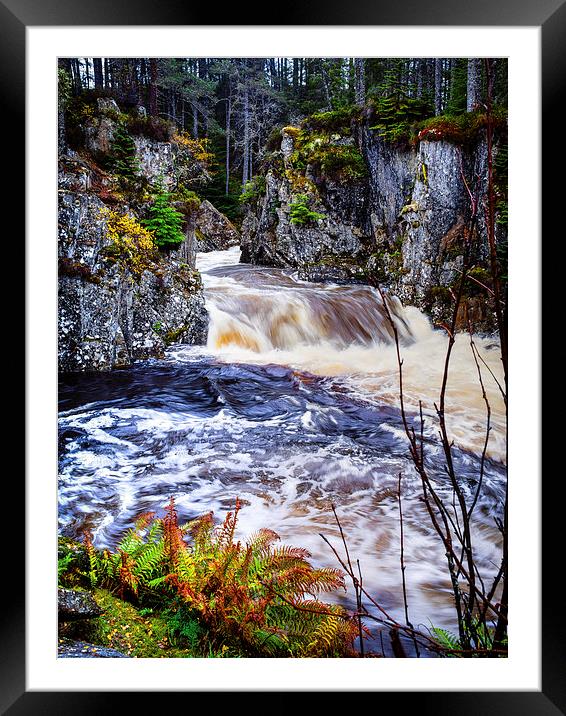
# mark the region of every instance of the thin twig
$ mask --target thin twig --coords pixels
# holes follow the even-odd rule
[[[414,628],[409,617],[405,570],[407,569],[404,560],[404,538],[403,515],[402,506],[401,485],[402,473],[399,471],[398,480],[398,499],[399,511],[400,533],[400,560],[402,580],[402,585],[404,605],[405,619],[406,623],[409,627]],[[413,639],[417,657],[418,659],[420,656],[417,641]]]
[[[468,319],[468,327],[470,339],[470,345],[476,366],[479,380],[482,392],[482,396],[486,407],[486,425],[485,438],[480,461],[480,472],[476,491],[471,505],[468,511],[468,519],[470,519],[479,498],[483,481],[485,468],[485,463],[491,428],[491,407],[487,396],[479,363],[477,356],[477,350],[473,338],[471,323]]]
[[[477,278],[473,276],[468,273],[467,278],[486,290],[493,296],[494,294],[494,290],[489,287],[485,284],[477,279]],[[455,271],[461,274],[464,273],[459,269],[455,267],[454,268]]]

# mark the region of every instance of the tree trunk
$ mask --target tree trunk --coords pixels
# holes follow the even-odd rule
[[[196,261],[196,247],[195,224],[195,220],[193,215],[190,215],[187,220],[187,224],[185,230],[185,239],[180,246],[178,255],[180,260],[185,263],[194,268]]]
[[[177,120],[176,113],[176,99],[175,92],[172,88],[169,93],[170,107],[170,115],[174,122],[178,121]]]
[[[193,138],[196,139],[198,138],[198,111],[195,103],[192,105],[193,119]]]
[[[422,99],[424,91],[424,87],[426,67],[426,60],[419,58],[415,61],[416,63],[416,95],[418,99]]]
[[[443,60],[437,57],[434,62],[435,62],[434,73],[434,93],[435,113],[436,117],[442,113],[442,70]]]
[[[226,116],[226,173],[225,194],[228,195],[229,193],[230,165],[230,154],[231,114],[232,110],[231,103],[231,85],[227,101]]]
[[[58,141],[59,153],[62,154],[66,153],[67,148],[66,135],[65,114],[66,104],[69,98],[61,96],[58,86],[58,99],[57,103],[58,111]],[[60,58],[57,66],[66,73],[69,82],[72,82],[72,69],[71,60],[68,58]]]
[[[355,58],[354,62],[355,78],[355,101],[357,105],[362,106],[365,104],[365,96],[366,92],[365,81],[365,62],[364,58]]]
[[[481,64],[482,60],[478,58],[468,58],[467,73],[467,112],[474,111],[481,102]]]
[[[80,70],[80,62],[77,57],[71,60],[72,77],[73,85],[73,92],[75,95],[79,94],[82,90],[82,82]]]
[[[269,58],[269,70],[270,74],[271,84],[274,89],[281,89],[278,86],[278,79],[276,67],[274,58]]]
[[[327,108],[331,110],[332,104],[330,89],[328,73],[325,59],[321,59],[321,73],[322,81]]]
[[[102,62],[102,58],[97,58],[93,58],[94,76],[94,81],[95,89],[103,89],[104,85],[103,69]]]
[[[150,116],[156,117],[158,113],[157,90],[158,67],[156,58],[150,58],[150,71],[149,94],[149,112]]]
[[[244,119],[243,155],[243,165],[242,186],[244,187],[249,180],[250,148],[250,122],[249,99],[249,88],[245,80],[244,89],[243,105]]]
[[[90,61],[88,57],[84,57],[85,65],[86,88],[86,90],[90,89],[90,81],[91,77],[90,70]]]

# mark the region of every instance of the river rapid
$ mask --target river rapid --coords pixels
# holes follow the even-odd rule
[[[339,534],[330,505],[335,504],[353,558],[360,561],[365,588],[395,617],[404,622],[399,552],[400,533],[397,486],[401,474],[409,613],[412,623],[457,629],[443,547],[432,528],[423,503],[421,483],[409,459],[399,408],[397,359],[391,330],[379,294],[371,287],[305,283],[288,271],[240,264],[237,248],[198,255],[197,265],[203,276],[210,323],[207,346],[171,346],[164,361],[148,361],[111,373],[64,375],[59,385],[59,521],[61,534],[77,537],[88,526],[98,547],[113,547],[138,514],[151,509],[160,513],[173,494],[182,521],[212,510],[220,522],[239,496],[242,502],[237,535],[242,539],[264,526],[275,530],[285,543],[308,548],[316,565],[338,566],[321,533],[340,549]],[[399,331],[403,361],[404,393],[409,420],[418,429],[418,404],[424,405],[427,466],[442,493],[450,499],[434,409],[439,393],[447,341],[444,331],[434,329],[424,314],[391,298],[388,304]],[[484,383],[492,412],[485,475],[472,524],[480,571],[488,579],[500,561],[501,542],[495,519],[501,517],[506,483],[504,405],[496,382],[502,375],[498,342],[475,336]],[[476,489],[487,415],[468,335],[456,336],[447,391],[448,429],[454,443],[455,467],[461,484],[470,495]],[[354,607],[352,591],[332,597]]]

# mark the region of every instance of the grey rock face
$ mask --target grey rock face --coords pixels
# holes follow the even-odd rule
[[[176,183],[175,168],[175,155],[172,144],[167,142],[158,142],[143,136],[137,136],[133,138],[136,150],[136,157],[139,163],[141,173],[151,182],[160,178],[163,184],[166,188],[170,188]]]
[[[201,186],[212,180],[204,165],[196,160],[188,148],[175,142],[160,142],[146,136],[133,136],[136,156],[141,174],[152,183],[159,179],[167,189],[172,189],[179,183],[188,186]],[[118,126],[120,109],[114,100],[106,99],[98,99],[98,114],[87,121],[84,127],[84,143],[86,151],[98,161],[104,162],[111,153],[115,133]],[[136,109],[138,117],[144,118],[143,107]]]
[[[98,616],[103,612],[91,594],[87,592],[82,592],[74,590],[58,588],[58,619],[62,622],[93,618]]]
[[[288,170],[293,152],[293,135],[284,131],[281,147],[281,159],[284,171],[269,171],[266,176],[266,192],[254,208],[248,211],[242,226],[242,262],[297,268],[301,278],[317,281],[355,282],[377,280],[406,302],[435,312],[433,290],[452,285],[459,275],[462,264],[462,242],[468,228],[471,206],[463,176],[472,177],[479,183],[481,197],[487,191],[487,150],[485,140],[481,135],[474,145],[465,149],[446,141],[421,141],[416,148],[394,146],[366,127],[358,130],[357,142],[366,163],[368,174],[366,180],[335,182],[326,177],[311,177],[317,185],[309,208],[324,215],[325,219],[302,226],[292,224],[289,216],[291,204],[302,191],[291,183]],[[475,261],[483,262],[487,256],[487,239],[484,216],[480,210],[475,227]]]
[[[364,254],[369,240],[367,215],[368,203],[368,186],[363,180],[340,183],[329,180],[319,183],[317,192],[309,192],[310,210],[324,217],[304,224],[294,223],[291,219],[291,208],[298,195],[305,194],[305,189],[293,187],[292,180],[286,175],[279,176],[269,170],[266,176],[266,190],[254,210],[249,211],[242,225],[242,261],[252,263],[295,268],[306,275],[318,264],[319,276],[328,257],[356,259]],[[292,137],[283,131],[282,152],[284,166],[288,169],[292,148]]]
[[[154,269],[145,271],[138,279],[118,263],[110,260],[104,251],[111,243],[106,234],[106,219],[103,214],[104,204],[95,194],[62,189],[59,194],[59,317],[58,344],[59,369],[64,372],[103,370],[126,366],[137,360],[163,356],[165,347],[172,342],[196,344],[206,342],[208,319],[199,275],[185,258],[174,252],[162,254]]]
[[[447,141],[421,141],[412,160],[413,183],[395,223],[386,225],[386,229],[397,243],[402,257],[402,263],[390,278],[390,285],[402,300],[423,307],[430,303],[430,290],[435,287],[446,287],[452,285],[458,277],[463,263],[462,250],[463,240],[469,230],[471,204],[463,177],[476,177],[480,184],[480,196],[484,196],[487,189],[487,150],[485,141],[479,140],[473,148],[465,150]],[[487,255],[487,238],[484,218],[480,210],[475,227],[475,250],[474,261],[484,261]]]
[[[100,114],[117,114],[120,112],[117,102],[112,98],[97,98],[97,106]]]
[[[363,151],[369,172],[368,187],[370,197],[369,201],[372,217],[371,221],[374,240],[379,243],[380,236],[386,236],[392,238],[397,231],[400,212],[405,205],[410,203],[412,190],[415,182],[417,159],[415,152],[411,150],[405,150],[394,147],[369,130],[364,130],[362,137]]]
[[[204,199],[201,203],[194,219],[194,225],[197,250],[201,251],[224,250],[239,244],[241,239],[240,234],[231,222],[208,201]]]
[[[115,120],[110,117],[104,116],[99,116],[89,121],[84,128],[85,142],[85,148],[91,155],[97,159],[103,159],[110,153],[113,139],[117,124]]]

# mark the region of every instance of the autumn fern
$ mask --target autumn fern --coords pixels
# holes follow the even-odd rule
[[[310,554],[306,549],[278,544],[279,537],[273,530],[261,529],[243,543],[235,539],[238,515],[241,508],[239,499],[220,525],[215,525],[212,512],[180,526],[174,499],[170,498],[162,519],[149,512],[141,516],[119,542],[116,552],[96,552],[89,536],[85,544],[91,567],[92,581],[116,590],[122,598],[139,599],[144,595],[167,602],[177,597],[197,617],[205,629],[209,644],[216,648],[230,647],[248,656],[323,656],[350,655],[357,632],[355,620],[342,607],[318,602],[317,595],[345,587],[343,575],[338,569],[314,568],[309,562]]]

